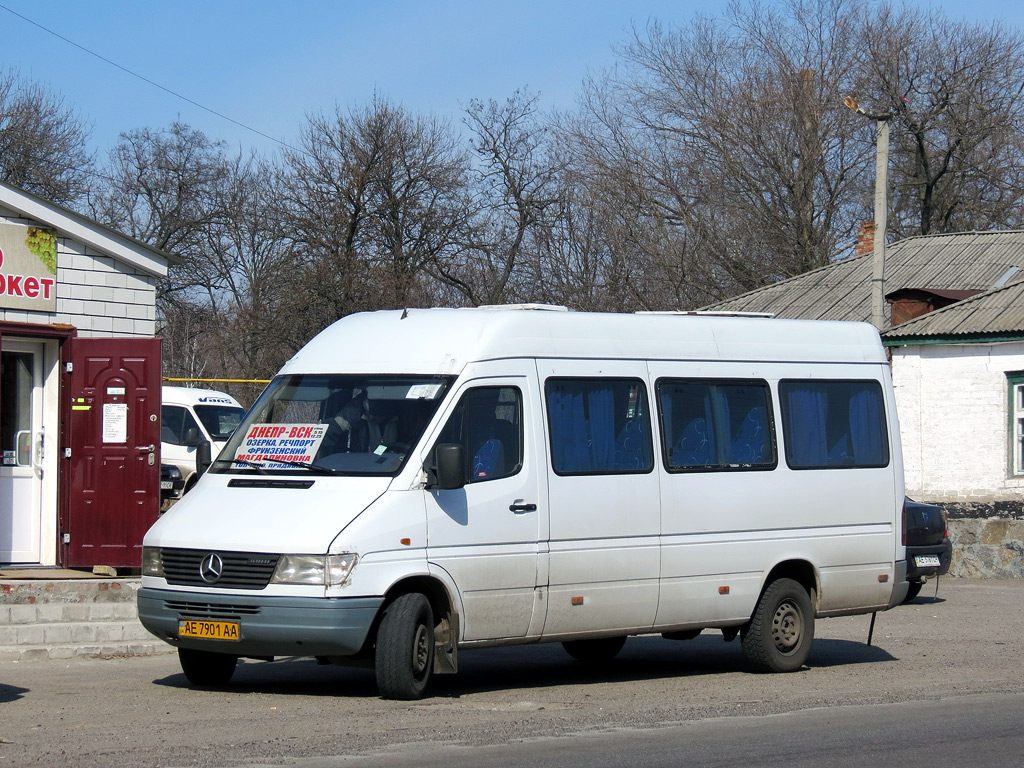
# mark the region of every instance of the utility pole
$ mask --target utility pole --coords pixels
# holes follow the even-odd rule
[[[867,114],[852,97],[845,97],[844,104],[852,110],[865,117],[876,121],[878,130],[876,148],[876,171],[874,205],[875,227],[873,246],[873,264],[871,286],[871,322],[880,332],[885,330],[884,309],[884,279],[885,247],[887,220],[887,176],[889,145],[889,121],[893,114]]]

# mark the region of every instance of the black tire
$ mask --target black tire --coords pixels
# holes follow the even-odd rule
[[[751,620],[742,630],[742,646],[747,660],[757,671],[772,672],[791,672],[800,669],[806,661],[814,637],[814,618],[812,605],[807,591],[797,581],[783,578],[773,582],[766,588],[758,602]]]
[[[621,650],[625,643],[627,637],[613,637],[587,640],[567,641],[562,643],[565,650],[572,658],[585,663],[597,663],[609,661],[615,657]]]
[[[230,681],[237,664],[238,656],[190,649],[178,648],[179,663],[186,677],[193,685],[203,687],[213,687],[226,685]]]
[[[923,586],[923,582],[909,582],[909,588],[906,596],[903,601],[903,603],[907,603],[915,599],[919,594]]]
[[[421,698],[426,690],[433,670],[434,652],[434,622],[432,609],[429,601],[423,594],[411,593],[400,596],[385,608],[376,636],[375,658],[376,676],[379,693],[384,699],[412,700]]]

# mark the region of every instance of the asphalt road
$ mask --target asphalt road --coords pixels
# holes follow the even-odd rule
[[[930,584],[915,602],[878,615],[872,647],[866,646],[869,616],[820,620],[807,668],[791,675],[765,675],[746,672],[739,642],[723,643],[720,633],[708,631],[693,641],[673,642],[654,637],[632,638],[616,661],[599,670],[574,662],[556,644],[460,653],[460,675],[436,678],[431,697],[411,704],[378,699],[372,671],[320,666],[309,660],[242,663],[228,689],[190,690],[173,656],[101,661],[0,663],[0,765],[145,766],[396,766],[585,765],[589,768],[617,765],[824,765],[1021,766],[1024,756],[1024,583],[945,579],[935,600]]]

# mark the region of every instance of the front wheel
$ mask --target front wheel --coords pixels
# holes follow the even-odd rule
[[[193,685],[203,687],[211,686],[215,687],[227,684],[231,678],[237,665],[238,656],[183,648],[178,648],[179,663],[186,677]]]
[[[562,646],[570,656],[579,661],[586,663],[597,663],[609,661],[615,657],[625,644],[626,637],[612,637],[588,640],[565,641]]]
[[[421,698],[425,692],[433,669],[434,651],[434,624],[432,608],[428,599],[420,593],[411,593],[400,596],[386,607],[376,636],[375,664],[378,689],[382,697],[387,699],[410,700]]]
[[[742,631],[742,646],[748,662],[758,671],[773,672],[791,672],[800,669],[807,659],[814,634],[814,616],[810,598],[804,587],[794,580],[783,578],[771,583],[765,590],[758,602],[751,620]]]

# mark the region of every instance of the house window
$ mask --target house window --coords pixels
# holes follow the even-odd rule
[[[1011,444],[1009,451],[1011,462],[1010,471],[1012,475],[1024,475],[1024,372],[1007,373],[1009,396],[1008,406],[1009,424],[1008,432]]]

